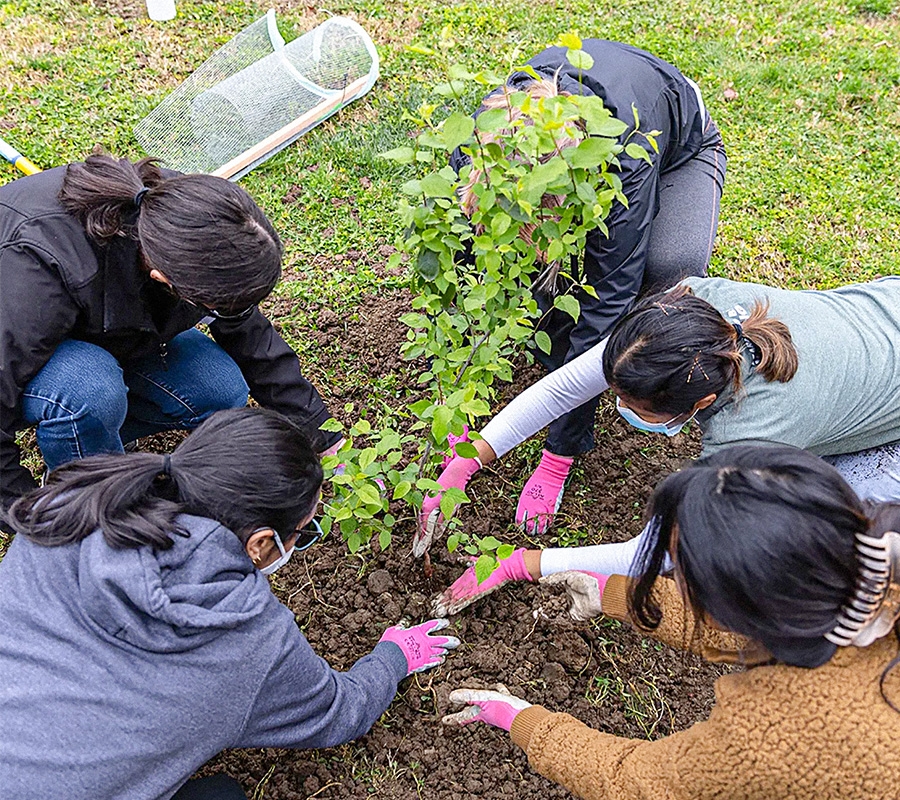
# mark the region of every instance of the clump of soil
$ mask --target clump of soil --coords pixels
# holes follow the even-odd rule
[[[641,637],[625,625],[603,619],[577,624],[568,618],[564,596],[533,585],[521,584],[503,588],[454,619],[451,628],[464,644],[439,669],[405,679],[393,704],[365,738],[341,747],[317,751],[232,751],[219,755],[203,772],[226,771],[241,781],[248,794],[268,800],[297,800],[379,796],[401,800],[448,800],[465,797],[540,799],[568,797],[562,788],[532,772],[523,753],[502,732],[477,723],[462,730],[442,727],[439,718],[452,710],[447,697],[453,688],[501,683],[529,701],[572,714],[594,728],[625,737],[656,738],[687,727],[709,715],[713,681],[724,669]],[[539,458],[540,442],[525,445],[479,474],[470,485],[473,502],[461,511],[461,522],[467,531],[526,546],[578,543],[585,544],[629,539],[642,529],[642,508],[656,483],[699,451],[697,434],[670,439],[638,433],[618,417],[611,402],[604,399],[597,416],[597,448],[579,459],[558,517],[560,533],[531,541],[511,527],[518,493]],[[347,669],[376,644],[384,628],[406,617],[416,623],[429,617],[428,601],[459,575],[464,566],[438,541],[433,548],[434,573],[429,579],[409,553],[412,524],[395,528],[393,549],[352,557],[335,537],[296,557],[273,579],[273,589],[293,611],[311,646],[337,669]],[[400,370],[411,384],[415,372],[396,355],[406,330],[396,319],[408,309],[404,293],[367,299],[358,316],[365,326],[330,325],[322,333],[353,362],[355,356],[375,375]],[[337,412],[347,400],[361,401],[359,382],[347,376],[346,392],[339,379],[324,392]],[[503,403],[540,377],[541,370],[522,361],[515,384],[503,391]]]

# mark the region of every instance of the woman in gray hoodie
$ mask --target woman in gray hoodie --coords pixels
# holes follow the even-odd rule
[[[318,748],[335,745],[362,736],[387,708],[404,676],[439,664],[457,639],[429,634],[447,624],[439,619],[410,628],[388,628],[374,649],[342,674],[313,652],[288,609],[273,596],[265,576],[319,536],[314,519],[323,475],[316,455],[300,428],[275,412],[246,408],[216,413],[170,455],[148,454],[98,456],[72,463],[53,472],[47,486],[20,499],[9,511],[9,523],[18,534],[0,565],[0,605],[5,619],[0,627],[0,797],[39,800],[64,796],[69,800],[151,800],[245,796],[231,779],[186,781],[206,761],[225,748],[258,747]]]

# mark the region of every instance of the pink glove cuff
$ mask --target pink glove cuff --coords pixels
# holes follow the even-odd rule
[[[406,658],[408,667],[408,674],[424,671],[438,665],[443,662],[448,649],[453,649],[459,646],[460,642],[456,637],[429,635],[450,625],[446,619],[435,619],[409,628],[398,625],[388,628],[381,637],[380,642],[389,642],[398,646]]]
[[[541,461],[536,472],[540,471],[548,477],[561,481],[565,481],[575,457],[567,457],[554,454],[545,449],[543,451]]]
[[[574,459],[570,457],[559,456],[544,450],[540,464],[524,486],[516,509],[516,523],[524,526],[527,531],[534,533],[542,533],[546,531],[561,502],[567,477]]]
[[[477,705],[481,709],[481,713],[477,717],[473,717],[471,721],[482,721],[488,724],[506,731],[510,730],[514,719],[520,713],[522,709],[512,707],[508,703],[501,701],[480,701]]]

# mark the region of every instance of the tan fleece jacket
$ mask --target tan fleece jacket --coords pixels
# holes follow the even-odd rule
[[[514,719],[511,736],[526,751],[532,768],[586,800],[675,800],[712,798],[734,800],[900,800],[900,714],[887,704],[879,692],[879,679],[886,665],[898,654],[898,640],[891,635],[863,649],[840,648],[830,662],[813,670],[777,664],[761,666],[719,678],[715,684],[716,703],[708,720],[679,733],[654,741],[625,739],[591,729],[569,715],[532,705]],[[660,579],[656,596],[663,613],[663,624],[651,635],[675,647],[685,646],[707,656],[728,653],[730,634],[705,629],[694,636],[693,623],[672,580]],[[626,578],[614,575],[607,583],[602,600],[605,614],[626,621]],[[885,680],[885,694],[900,706],[900,666]]]

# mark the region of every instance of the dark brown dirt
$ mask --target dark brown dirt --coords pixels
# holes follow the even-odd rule
[[[625,737],[656,738],[687,727],[709,714],[713,681],[723,670],[644,638],[610,619],[576,624],[567,617],[564,597],[527,584],[504,588],[452,621],[463,644],[441,668],[403,681],[396,701],[366,737],[345,746],[319,751],[231,751],[218,756],[203,772],[225,771],[239,779],[250,796],[270,800],[296,800],[378,796],[406,800],[449,800],[466,797],[542,799],[569,796],[563,789],[530,771],[525,757],[503,733],[479,724],[457,731],[440,726],[440,717],[449,711],[448,696],[453,687],[505,683],[514,693],[554,710],[567,711],[597,729]],[[350,558],[341,542],[331,539],[296,558],[275,577],[272,587],[293,611],[313,648],[337,669],[345,669],[374,646],[385,627],[405,617],[417,622],[428,618],[427,601],[460,573],[462,566],[439,542],[433,547],[434,575],[426,580],[420,563],[409,556],[412,528],[396,530],[393,550]],[[657,481],[699,451],[696,435],[669,440],[636,432],[618,418],[611,402],[605,400],[597,416],[598,448],[580,459],[559,514],[561,544],[623,540],[640,532],[642,507]],[[322,318],[321,328],[307,333],[357,367],[322,390],[331,407],[340,415],[344,402],[372,405],[366,394],[371,380],[395,372],[407,385],[414,370],[397,353],[406,331],[396,318],[409,308],[406,293],[396,292],[363,301],[351,326],[340,316]],[[460,517],[470,533],[495,535],[516,545],[530,543],[510,527],[518,492],[539,457],[540,441],[535,439],[479,475],[470,486],[473,500]],[[502,403],[542,375],[540,369],[523,362],[514,385],[503,390]],[[530,544],[554,545],[554,536]]]

